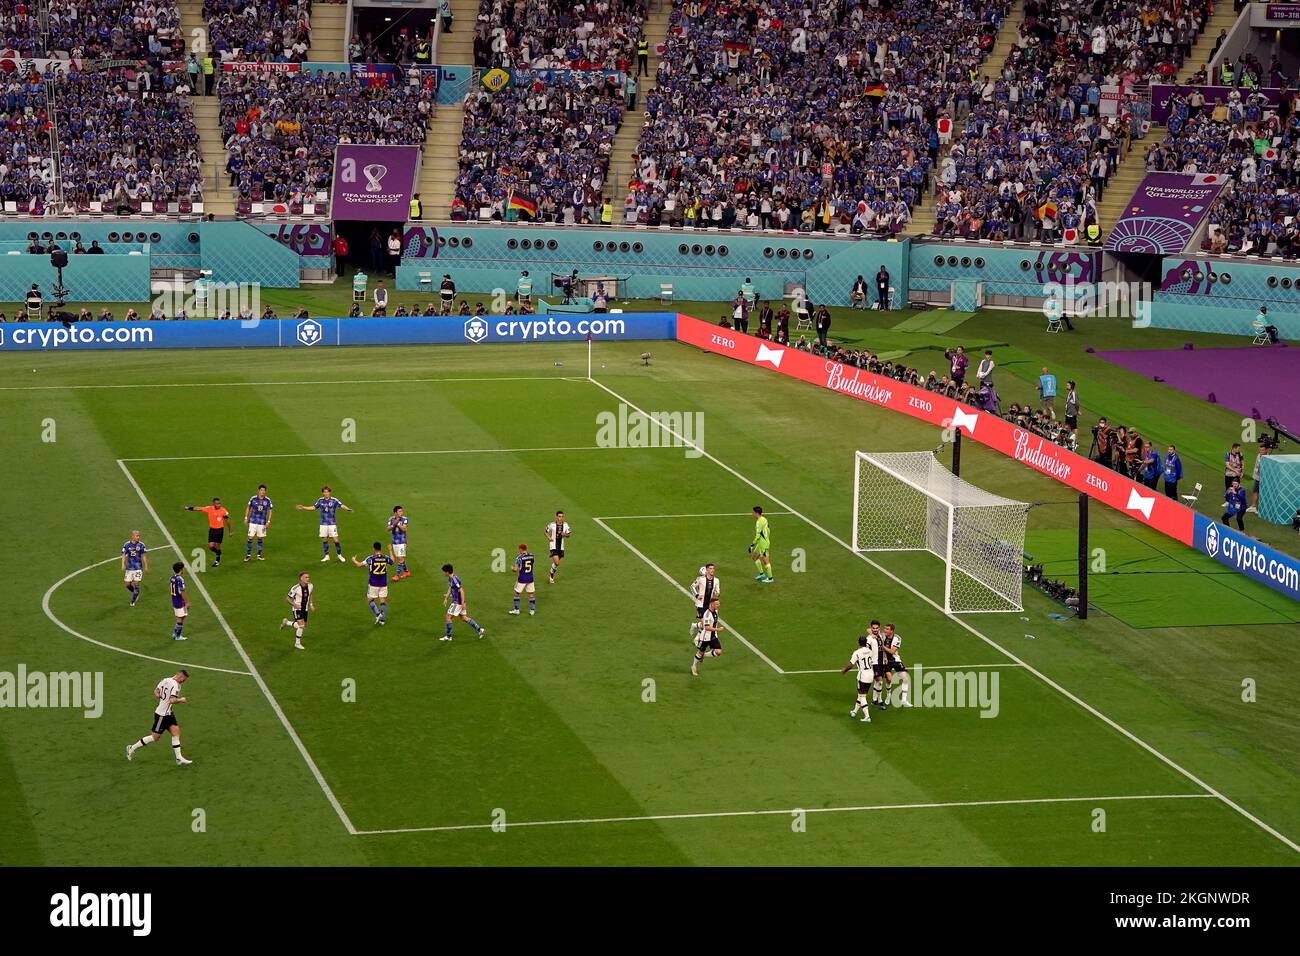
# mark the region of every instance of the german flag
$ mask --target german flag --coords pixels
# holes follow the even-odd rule
[[[868,84],[864,89],[864,95],[866,96],[879,98],[885,96],[885,87],[883,83],[878,82]]]
[[[518,211],[521,217],[525,216],[532,221],[536,218],[537,210],[537,206],[535,202],[528,198],[517,193],[512,193],[508,203],[508,209]]]
[[[746,53],[750,52],[750,44],[740,41],[726,41],[723,45],[725,50]]]

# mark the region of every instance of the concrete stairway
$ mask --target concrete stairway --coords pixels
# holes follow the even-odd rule
[[[662,0],[657,6],[651,3],[643,26],[644,34],[650,48],[648,63],[649,76],[637,78],[638,87],[637,110],[625,112],[622,124],[614,140],[610,161],[607,193],[611,195],[616,224],[623,221],[623,206],[627,193],[628,183],[637,168],[632,157],[637,150],[645,119],[644,106],[646,97],[655,87],[655,78],[661,60],[656,51],[658,46],[665,41],[672,0]]]
[[[226,158],[219,120],[219,103],[215,91],[219,76],[214,79],[214,96],[192,96],[191,105],[195,123],[199,136],[204,182],[204,211],[219,216],[233,216],[235,212],[235,195],[229,188],[223,174]],[[206,49],[208,44],[207,25],[203,15],[201,0],[179,0],[178,5],[181,17],[181,28],[191,48]]]
[[[308,57],[309,62],[347,62],[345,45],[348,5],[340,3],[317,3],[312,6],[311,17],[311,41]]]
[[[1107,185],[1098,209],[1098,218],[1104,235],[1120,217],[1145,174],[1144,158],[1146,149],[1152,144],[1160,142],[1166,135],[1165,127],[1153,125],[1145,139],[1132,141],[1129,153],[1120,163]]]
[[[1198,70],[1209,62],[1214,45],[1221,30],[1231,30],[1239,15],[1226,0],[1220,0],[1215,7],[1208,23],[1193,48],[1192,54],[1184,63],[1177,74],[1176,82],[1184,83]]]
[[[430,121],[423,150],[417,190],[420,194],[425,219],[448,218],[450,210],[458,168],[459,145],[461,141],[464,112],[463,104],[439,105],[436,116]]]
[[[982,74],[991,76],[1001,71],[1016,44],[1019,28],[1025,19],[1024,0],[1015,0],[1004,19],[991,49],[982,66]],[[911,236],[923,236],[931,233],[935,224],[935,206],[933,194],[928,191],[912,212],[912,220],[903,234]],[[964,124],[959,122],[954,125],[953,143],[961,139]],[[949,149],[942,149],[935,167],[936,173],[940,169]]]
[[[479,0],[452,0],[451,4],[453,19],[452,32],[440,34],[434,60],[437,64],[456,65],[474,64],[473,42],[475,25],[479,7]]]

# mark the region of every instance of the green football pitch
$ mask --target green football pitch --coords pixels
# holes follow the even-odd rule
[[[1092,509],[1093,539],[1110,566],[1092,579],[1096,610],[1085,622],[1029,589],[1023,613],[945,616],[940,563],[929,555],[851,552],[854,451],[933,449],[940,439],[934,428],[674,343],[597,344],[589,380],[586,345],[116,354],[70,353],[0,359],[0,470],[7,498],[0,539],[14,559],[1,587],[0,671],[103,673],[103,714],[89,720],[77,709],[0,709],[0,863],[9,865],[862,864],[884,846],[892,863],[987,865],[1290,865],[1300,859],[1297,608],[1099,506]],[[839,673],[871,617],[896,622],[912,673],[957,674],[996,692],[996,707],[926,706],[875,712],[869,726],[850,719],[854,677]],[[1026,549],[1059,578],[1073,571],[1075,495],[982,448],[966,445],[963,478],[1034,505]],[[315,512],[296,512],[327,484],[353,511],[338,518],[345,556],[367,554],[397,503],[409,514],[411,577],[391,585],[386,627],[367,610],[365,572],[321,556]],[[629,410],[701,413],[700,448],[613,446],[601,440],[602,415]],[[509,616],[518,544],[544,556],[543,527],[560,508],[575,530],[556,585],[539,576],[537,616]],[[724,653],[691,676],[689,581],[710,561],[723,583]],[[123,747],[149,729],[154,685],[182,665],[191,673],[178,714],[191,767],[174,767],[164,741],[124,760]],[[238,518],[260,482],[276,504],[264,561],[246,562]],[[311,572],[317,598],[302,652],[278,626],[298,571]],[[138,607],[128,607],[117,556],[131,529],[140,529],[152,559]],[[235,513],[221,568],[205,562],[206,520],[182,509],[216,496]],[[166,575],[177,556],[192,563],[187,642],[172,642]],[[485,639],[460,622],[443,643],[444,561],[456,566]],[[747,553],[756,503],[771,516],[775,584],[757,584]],[[980,340],[1007,341],[991,319]]]

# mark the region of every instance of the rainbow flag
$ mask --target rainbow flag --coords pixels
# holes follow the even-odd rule
[[[511,210],[517,210],[521,216],[526,216],[530,219],[535,219],[537,212],[537,206],[535,202],[524,196],[516,193],[512,193],[509,200],[507,208]]]

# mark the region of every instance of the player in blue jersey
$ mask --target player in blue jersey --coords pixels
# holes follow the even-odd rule
[[[444,605],[447,609],[445,621],[445,633],[439,640],[451,642],[453,622],[457,617],[469,624],[476,632],[480,639],[485,636],[485,630],[468,615],[464,588],[460,578],[455,574],[452,564],[445,564],[440,568],[448,580],[448,589],[444,597]]]
[[[520,594],[526,591],[528,595],[529,615],[535,615],[536,607],[535,581],[534,576],[535,557],[528,549],[527,544],[521,542],[514,567],[517,572],[517,579],[514,589],[513,608],[509,613],[513,615],[520,615]]]
[[[175,621],[172,637],[174,641],[182,641],[186,640],[182,633],[183,626],[188,613],[188,600],[184,575],[184,564],[180,562],[175,562],[172,567],[173,573],[169,581],[169,589]]]
[[[244,515],[244,520],[247,526],[247,535],[245,562],[251,560],[254,541],[256,540],[258,560],[264,560],[263,551],[264,539],[270,527],[273,505],[266,493],[266,485],[258,485],[256,495],[249,499]]]
[[[123,574],[124,585],[130,594],[129,606],[134,607],[139,599],[143,574],[148,571],[147,549],[141,540],[141,536],[139,530],[133,530],[128,541],[121,548],[121,567]]]
[[[383,626],[386,622],[389,570],[393,563],[391,557],[384,552],[382,544],[377,541],[373,543],[373,553],[361,562],[353,555],[352,560],[355,566],[368,568],[368,578],[367,601],[371,610],[375,615],[375,624]]]
[[[301,511],[318,510],[320,519],[319,534],[322,545],[323,556],[321,562],[330,561],[329,546],[331,538],[334,544],[338,561],[344,562],[336,521],[336,514],[339,509],[350,513],[354,510],[333,496],[330,486],[322,486],[321,495],[312,505],[296,504],[295,509]]]
[[[402,506],[398,505],[393,507],[393,513],[388,522],[387,526],[391,536],[391,541],[389,552],[396,566],[393,580],[397,581],[412,575],[407,564],[408,522]]]

